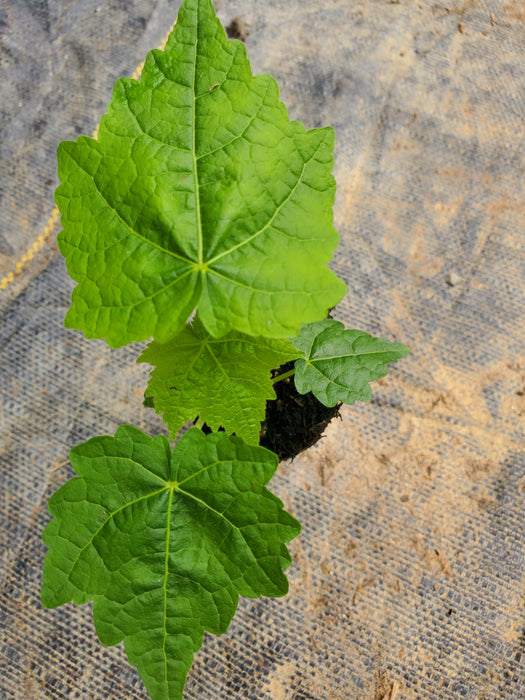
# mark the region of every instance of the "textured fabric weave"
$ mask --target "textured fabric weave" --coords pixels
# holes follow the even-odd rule
[[[514,699],[525,696],[524,645],[525,466],[524,445],[525,383],[524,322],[525,14],[524,2],[509,0],[420,3],[411,0],[356,2],[345,0],[217,0],[216,8],[225,25],[238,16],[250,26],[246,44],[254,73],[271,72],[292,115],[310,127],[332,124],[336,130],[337,227],[342,238],[333,266],[350,290],[334,314],[347,325],[411,345],[412,354],[375,385],[372,403],[347,407],[316,448],[280,468],[271,485],[304,528],[291,547],[290,594],[282,599],[243,600],[227,634],[207,637],[188,678],[187,698],[198,700],[311,700]],[[122,645],[104,649],[97,640],[89,606],[44,610],[39,601],[48,497],[71,476],[68,449],[94,435],[111,434],[126,421],[153,435],[166,430],[159,418],[141,405],[148,367],[134,364],[140,346],[115,350],[61,327],[73,287],[54,242],[57,226],[42,234],[53,209],[52,193],[57,183],[55,151],[58,141],[94,131],[117,76],[131,75],[149,48],[158,46],[175,19],[180,3],[166,0],[5,0],[0,7],[0,277],[7,280],[0,291],[1,406],[0,411],[0,698],[17,699],[145,700],[146,694],[136,671],[128,665]],[[33,255],[26,253],[43,236]]]

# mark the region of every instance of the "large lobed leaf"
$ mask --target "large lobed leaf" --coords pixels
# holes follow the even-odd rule
[[[191,323],[170,342],[163,344],[152,341],[140,357],[138,362],[147,362],[154,366],[145,395],[152,398],[157,413],[161,413],[170,430],[170,436],[174,439],[180,427],[197,416],[213,430],[223,427],[228,434],[234,433],[248,443],[258,445],[260,428],[265,416],[266,400],[276,399],[270,371],[284,363],[297,358],[300,354],[289,341],[251,337],[233,331],[219,339],[211,337],[197,318]]]
[[[319,320],[345,294],[345,286],[327,266],[339,238],[332,224],[335,182],[332,176],[334,133],[330,127],[307,132],[302,124],[289,121],[274,79],[268,75],[252,76],[243,43],[227,40],[210,0],[184,0],[165,51],[155,50],[148,54],[140,82],[126,78],[117,80],[107,114],[102,118],[97,140],[81,137],[75,142],[63,142],[58,149],[59,176],[63,184],[55,192],[63,227],[58,241],[72,279],[78,282],[65,325],[83,330],[87,337],[104,337],[112,347],[152,337],[164,343],[181,331],[195,307],[208,331],[217,338],[233,329],[250,335],[283,338],[295,336],[303,322]]]
[[[369,382],[387,375],[387,363],[393,363],[409,354],[409,348],[405,345],[374,337],[362,331],[356,330],[346,330],[342,323],[331,319],[325,320],[303,326],[300,333],[293,341],[294,346],[303,352],[306,357],[298,359],[295,365],[295,383],[298,390],[302,395],[310,391],[326,406],[334,406],[339,402],[353,404],[356,400],[367,401],[371,399],[372,393]]]
[[[112,645],[124,640],[129,661],[136,666],[153,700],[173,700],[182,696],[186,674],[207,630],[217,634],[225,631],[237,607],[238,596],[285,595],[289,586],[283,570],[291,561],[285,544],[299,533],[301,525],[282,508],[282,502],[264,487],[277,468],[277,456],[264,448],[245,445],[241,440],[218,433],[207,436],[193,428],[180,439],[172,454],[166,437],[151,438],[131,426],[121,426],[114,437],[97,437],[71,450],[71,464],[79,475],[59,489],[48,503],[53,518],[42,535],[49,549],[45,562],[42,593],[43,604],[50,608],[72,600],[79,605],[93,599],[93,614],[98,634],[103,644]]]

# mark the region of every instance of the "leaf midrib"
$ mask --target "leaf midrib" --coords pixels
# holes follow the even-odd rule
[[[392,350],[384,350],[382,351],[375,351],[360,353],[351,353],[340,355],[324,357],[309,357],[310,364],[316,363],[324,361],[328,361],[349,358],[365,357],[373,355],[383,354],[396,352]]]
[[[196,13],[196,28],[195,37],[193,89],[193,101],[192,118],[193,122],[192,131],[192,151],[193,167],[195,188],[196,210],[196,221],[198,240],[198,262],[200,266],[203,261],[203,242],[200,195],[197,160],[196,155],[196,98],[197,61],[198,55],[199,31],[199,19],[198,14],[199,10],[197,6]]]
[[[327,380],[329,384],[333,384],[343,389],[347,392],[352,388],[347,385],[342,384],[334,379],[333,379],[320,370],[313,362],[309,362],[306,366],[310,366],[317,372],[325,379]]]
[[[163,616],[163,628],[164,633],[162,651],[164,659],[164,678],[166,686],[168,686],[168,659],[166,651],[166,647],[168,634],[167,627],[167,615],[168,597],[167,586],[169,570],[170,535],[171,533],[171,511],[174,489],[171,487],[168,504],[166,526],[166,541],[165,564],[165,571],[163,585],[163,603],[164,607]]]

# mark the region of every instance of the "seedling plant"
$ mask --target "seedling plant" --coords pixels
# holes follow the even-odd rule
[[[153,366],[145,398],[162,415],[173,441],[190,420],[197,425],[185,431],[172,448],[166,436],[150,437],[131,425],[121,425],[113,436],[97,436],[73,448],[69,458],[77,476],[61,487],[48,502],[52,518],[42,535],[47,547],[41,599],[46,607],[93,601],[93,618],[102,644],[113,645],[123,641],[130,663],[136,666],[152,700],[182,699],[186,676],[206,630],[218,635],[228,628],[240,597],[283,596],[289,587],[283,570],[292,562],[286,544],[299,534],[300,525],[267,486],[278,465],[280,452],[262,447],[268,426],[267,409],[276,403],[275,386],[283,381],[329,408],[371,399],[370,381],[386,375],[386,365],[408,354],[408,347],[345,327],[327,314],[345,295],[346,286],[327,265],[338,243],[332,211],[335,195],[333,168],[334,132],[330,127],[307,131],[300,122],[290,121],[272,76],[252,74],[243,43],[227,38],[210,0],[184,0],[165,49],[149,52],[140,80],[119,78],[95,139],[84,137],[58,146],[59,186],[55,194],[63,228],[57,240],[76,285],[64,325],[83,331],[87,338],[104,338],[112,348],[150,339],[138,360]]]

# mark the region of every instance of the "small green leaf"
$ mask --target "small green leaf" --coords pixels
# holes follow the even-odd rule
[[[57,240],[71,276],[77,283],[65,325],[82,330],[87,337],[104,337],[112,347],[151,338],[165,343],[181,331],[195,307],[209,333],[217,338],[233,330],[255,336],[289,338],[298,333],[301,323],[318,320],[345,295],[345,286],[327,266],[339,239],[332,220],[336,185],[331,173],[333,166],[334,130],[330,127],[308,131],[297,121],[290,122],[274,79],[269,75],[252,76],[244,45],[238,41],[228,41],[210,0],[184,0],[165,51],[155,50],[148,54],[140,81],[124,78],[117,80],[107,114],[101,120],[97,140],[81,137],[75,142],[62,142],[57,153],[61,184],[56,193],[63,229]]]
[[[44,567],[42,603],[52,608],[71,600],[78,604],[93,600],[93,613],[98,635],[103,643],[110,646],[124,640],[129,661],[137,667],[152,700],[173,700],[182,698],[185,679],[195,652],[201,647],[205,629],[218,635],[226,630],[237,606],[239,594],[250,597],[285,595],[289,586],[283,570],[291,561],[285,544],[299,533],[301,525],[284,510],[281,501],[264,487],[277,468],[277,456],[264,448],[246,445],[238,438],[231,438],[220,432],[206,436],[196,428],[184,434],[172,453],[165,437],[152,438],[130,426],[121,426],[114,437],[97,437],[71,450],[71,463],[78,475],[57,491],[48,504],[54,518],[46,528],[42,537],[49,548]]]
[[[295,383],[298,390],[302,395],[310,391],[326,406],[333,406],[339,402],[353,404],[356,400],[367,401],[371,399],[372,393],[369,382],[387,375],[386,365],[408,355],[410,349],[405,345],[374,337],[362,331],[354,330],[346,330],[343,323],[330,319],[302,326],[300,334],[292,341],[296,348],[304,352],[305,357],[298,360],[295,365]]]
[[[181,426],[198,416],[214,431],[223,426],[228,434],[234,433],[248,443],[258,445],[260,425],[265,416],[266,401],[275,398],[270,371],[286,362],[297,358],[300,354],[289,341],[251,337],[234,332],[218,339],[209,335],[199,320],[195,319],[177,337],[165,344],[151,342],[137,361],[154,365],[145,395],[152,399],[157,413],[161,413],[170,430],[170,436],[174,439]]]

